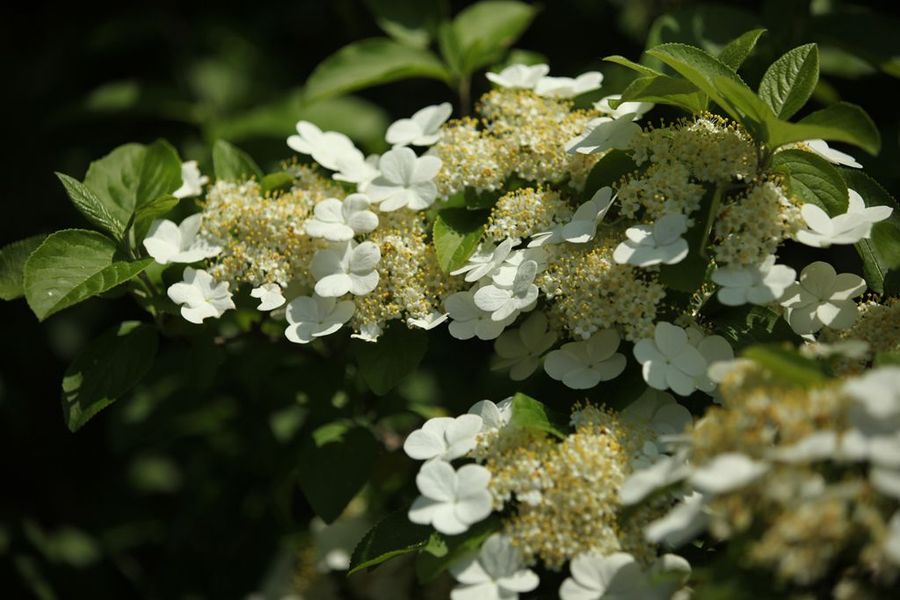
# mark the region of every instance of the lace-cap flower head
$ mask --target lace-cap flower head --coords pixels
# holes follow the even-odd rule
[[[441,167],[441,159],[429,155],[417,157],[414,151],[406,147],[397,147],[383,154],[379,160],[380,175],[371,181],[365,190],[372,202],[379,204],[379,210],[387,212],[406,207],[415,210],[425,209],[433,204],[437,195],[437,188],[434,179]]]
[[[687,230],[687,217],[680,214],[670,214],[660,218],[652,226],[646,225],[640,225],[626,229],[626,235],[628,239],[619,244],[613,252],[613,259],[620,264],[630,264],[643,267],[661,264],[675,264],[687,257],[689,249],[687,241],[681,237]]]
[[[447,462],[440,460],[430,460],[422,466],[416,478],[416,483],[419,491],[422,495],[415,500],[408,513],[409,520],[414,523],[433,526],[437,531],[449,535],[464,533],[472,525],[486,518],[492,510],[492,499],[488,486],[491,476],[490,471],[484,467],[476,464],[466,464],[456,470]]]
[[[145,238],[142,243],[148,254],[159,264],[178,263],[191,263],[216,256],[222,252],[223,248],[209,243],[198,235],[202,220],[202,213],[197,213],[186,218],[178,225],[168,220],[157,220],[153,221]]]
[[[296,125],[297,134],[290,136],[287,140],[287,145],[292,149],[302,154],[310,155],[316,163],[329,170],[336,171],[340,169],[338,162],[341,157],[362,155],[348,136],[338,132],[324,132],[311,122],[301,120]]]
[[[349,241],[356,235],[372,232],[378,226],[378,218],[376,214],[369,210],[369,201],[365,194],[349,194],[343,201],[333,198],[328,198],[317,204],[314,209],[314,217],[306,221],[304,225],[306,233],[313,237],[318,237],[337,242]]]
[[[544,76],[539,79],[534,87],[535,93],[541,96],[559,98],[573,98],[580,95],[600,88],[603,80],[603,76],[600,72],[592,71],[581,74],[575,78],[565,77],[556,77]]]
[[[607,151],[613,149],[627,149],[633,138],[641,133],[641,127],[634,122],[635,113],[627,113],[617,118],[601,117],[591,120],[583,133],[567,142],[565,146],[566,152],[571,153],[588,154]]]
[[[515,381],[521,381],[530,376],[540,365],[542,356],[555,342],[558,334],[553,330],[548,328],[548,321],[543,312],[535,311],[525,320],[519,328],[505,331],[498,337],[494,344],[494,349],[497,355],[496,360],[492,363],[492,368],[498,370],[509,369],[510,378]]]
[[[621,99],[621,94],[615,94],[604,97],[593,105],[595,109],[604,113],[609,117],[613,119],[617,119],[630,114],[634,120],[638,120],[656,105],[652,103],[644,102],[620,102],[615,109],[610,106],[610,101],[617,101]]]
[[[451,103],[445,102],[440,104],[426,107],[413,114],[411,118],[401,119],[392,123],[387,130],[385,138],[388,143],[395,146],[413,145],[418,146],[429,146],[435,144],[441,137],[441,127],[449,118],[452,113]]]
[[[801,335],[815,333],[825,326],[835,329],[844,329],[850,327],[856,320],[858,313],[857,304],[851,299],[865,292],[866,286],[865,281],[859,276],[849,273],[837,274],[831,265],[818,260],[803,269],[798,282],[793,284],[786,290],[781,303],[785,308],[785,318],[795,332]]]
[[[370,240],[359,244],[351,240],[331,248],[317,251],[312,260],[310,268],[313,275],[316,279],[315,292],[322,297],[339,297],[349,292],[357,296],[365,295],[373,291],[379,282],[379,273],[375,269],[381,258],[379,247]]]
[[[201,174],[197,160],[184,161],[181,166],[182,184],[177,190],[172,193],[175,198],[182,199],[202,195],[203,191],[203,186],[209,182],[209,178]]]
[[[220,318],[227,310],[235,308],[228,282],[221,282],[216,284],[212,276],[204,270],[196,270],[190,267],[186,267],[183,274],[183,281],[170,286],[167,291],[168,297],[177,304],[182,305],[180,311],[182,316],[191,323],[200,324],[207,318]]]
[[[340,329],[352,316],[356,308],[352,301],[337,301],[334,297],[308,296],[301,296],[289,302],[286,312],[286,318],[289,325],[285,330],[285,336],[290,342],[303,344],[308,343],[315,338],[329,335]]]
[[[281,288],[277,283],[267,283],[252,289],[250,293],[251,297],[259,299],[260,303],[257,308],[260,311],[271,311],[283,305],[286,301]]]
[[[549,66],[545,64],[532,65],[514,64],[503,69],[500,73],[488,72],[486,74],[487,79],[493,83],[501,87],[515,89],[533,89],[539,80],[549,72]]]
[[[480,416],[473,414],[465,414],[455,418],[445,417],[438,417],[430,419],[423,424],[422,428],[411,432],[404,442],[403,448],[407,455],[416,460],[430,460],[435,458],[447,461],[462,457],[476,446],[476,437],[482,430],[483,422]]]
[[[890,217],[893,211],[892,207],[884,206],[867,207],[861,196],[853,190],[849,190],[849,195],[847,212],[831,218],[822,208],[813,204],[804,204],[800,210],[808,228],[797,231],[796,236],[797,241],[812,247],[826,248],[832,245],[853,244],[871,236],[871,230],[873,225]]]
[[[509,538],[500,534],[492,534],[481,546],[478,553],[451,565],[450,569],[453,576],[461,584],[451,591],[451,600],[516,600],[520,593],[532,591],[538,587],[539,581],[538,575],[524,566],[519,550],[512,544]]]
[[[690,395],[697,387],[697,378],[704,376],[708,365],[706,360],[697,348],[689,343],[687,332],[682,328],[660,320],[656,325],[653,339],[645,338],[638,341],[633,350],[635,358],[641,363],[644,380],[652,387],[658,390],[670,389],[681,396]]]
[[[762,264],[748,267],[724,267],[718,268],[713,272],[711,277],[712,281],[722,286],[719,290],[717,296],[721,303],[730,306],[737,306],[749,303],[757,305],[765,305],[781,298],[785,291],[796,279],[796,271],[792,268],[782,265],[775,264],[776,256],[768,255]]]
[[[589,389],[595,387],[602,381],[610,380],[620,375],[625,368],[627,362],[625,356],[617,352],[620,340],[618,333],[613,329],[606,329],[596,333],[587,340],[567,343],[557,350],[552,351],[546,356],[544,366],[546,373],[554,379],[561,381],[568,387],[574,389]]]

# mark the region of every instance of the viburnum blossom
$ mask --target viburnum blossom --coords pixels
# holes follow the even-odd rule
[[[509,369],[510,378],[515,381],[520,381],[526,379],[540,366],[542,355],[556,342],[557,336],[556,330],[548,329],[548,321],[543,312],[535,311],[524,321],[519,328],[505,331],[498,337],[494,344],[494,349],[497,356],[493,363],[492,368],[499,370]]]
[[[290,148],[300,153],[310,155],[314,161],[323,167],[332,171],[339,170],[338,160],[349,155],[354,157],[360,153],[348,136],[334,131],[324,132],[311,122],[301,120],[296,125],[297,134],[289,136],[286,143]]]
[[[706,360],[697,348],[690,344],[685,329],[660,320],[656,325],[653,339],[646,338],[638,340],[634,347],[634,357],[641,363],[644,380],[652,387],[659,390],[669,389],[682,396],[690,395],[697,387],[697,378],[704,376],[708,365]]]
[[[483,400],[478,402],[471,406],[468,412],[470,414],[477,415],[482,418],[482,432],[497,430],[506,426],[510,421],[512,414],[512,398],[508,398],[496,403],[490,400]]]
[[[646,113],[654,107],[654,103],[642,102],[620,102],[615,109],[610,106],[610,101],[620,101],[621,94],[615,94],[604,97],[593,105],[595,109],[605,113],[609,117],[613,119],[617,119],[626,115],[632,115],[633,120],[638,120]]]
[[[545,64],[531,65],[516,64],[505,67],[500,73],[487,72],[486,76],[488,80],[497,85],[505,88],[520,89],[533,89],[539,80],[549,72],[549,66]]]
[[[589,200],[578,207],[569,222],[558,226],[551,231],[535,233],[528,245],[530,248],[541,246],[548,243],[559,243],[563,241],[571,243],[584,244],[594,239],[598,223],[602,221],[614,201],[612,189],[608,186],[599,189]]]
[[[210,243],[198,235],[203,216],[201,212],[186,218],[178,225],[168,220],[157,220],[153,221],[142,243],[148,254],[159,264],[178,263],[192,263],[215,256],[222,252],[222,247]]]
[[[332,248],[317,251],[312,260],[310,268],[316,280],[315,290],[318,295],[325,297],[339,297],[349,292],[357,296],[369,294],[377,286],[380,275],[375,269],[381,258],[379,247],[370,240],[359,244],[351,240],[337,245]]]
[[[405,440],[403,448],[407,455],[416,460],[425,460],[438,459],[449,461],[463,456],[475,447],[477,434],[482,430],[483,422],[480,416],[473,414],[465,414],[455,418],[445,417],[438,417],[427,420],[422,427],[410,433]]]
[[[782,265],[775,264],[776,259],[775,255],[769,255],[762,264],[751,267],[741,267],[733,266],[717,268],[711,275],[712,281],[722,286],[719,290],[717,296],[721,303],[730,306],[737,306],[749,303],[759,305],[765,305],[781,298],[785,291],[796,279],[796,271],[792,268]]]
[[[889,218],[893,211],[892,207],[884,206],[866,207],[863,198],[853,190],[849,190],[849,195],[847,212],[831,218],[822,208],[813,204],[804,204],[800,210],[808,228],[797,231],[796,240],[808,246],[826,248],[834,244],[853,244],[871,236],[872,225]]]
[[[496,246],[481,244],[462,267],[450,272],[451,275],[464,275],[467,282],[476,282],[493,274],[506,260],[517,241],[511,238],[505,240]]]
[[[275,283],[267,283],[252,289],[250,293],[251,297],[259,299],[260,303],[257,308],[259,311],[270,311],[283,305],[286,301],[281,287]]]
[[[781,303],[785,308],[785,318],[797,334],[813,334],[825,326],[835,329],[842,329],[852,326],[858,315],[857,304],[851,299],[865,292],[866,286],[865,281],[857,275],[849,273],[838,274],[830,264],[818,260],[804,268],[798,281],[790,286],[785,292]]]
[[[613,329],[607,329],[596,333],[587,340],[567,343],[560,348],[549,353],[545,359],[544,368],[549,376],[564,383],[568,387],[575,389],[589,389],[595,387],[602,381],[610,380],[622,373],[626,365],[626,357],[617,351],[620,340],[618,333]]]
[[[452,336],[463,341],[475,337],[482,340],[491,340],[497,338],[507,326],[511,324],[517,315],[513,315],[502,321],[492,320],[492,313],[481,309],[475,303],[473,291],[469,290],[452,294],[444,300],[444,306],[450,317],[449,331]]]
[[[677,589],[681,587],[691,573],[690,564],[682,557],[672,554],[667,554],[658,558],[646,573],[632,554],[621,552],[604,555],[589,553],[577,555],[570,563],[571,576],[564,581],[559,591],[560,600],[599,600],[604,598],[627,600],[669,600]]]
[[[491,476],[490,471],[484,467],[476,464],[466,464],[456,470],[447,462],[440,460],[432,460],[425,463],[420,469],[416,479],[416,484],[421,495],[413,503],[408,513],[409,520],[414,523],[433,526],[437,531],[449,535],[464,533],[472,525],[486,518],[491,513],[492,501],[488,486]]]
[[[810,139],[801,143],[808,147],[811,151],[832,163],[853,168],[862,168],[862,166],[853,156],[837,150],[830,147],[825,140],[819,139]]]
[[[216,283],[211,275],[203,270],[196,270],[190,267],[186,267],[183,273],[183,281],[171,285],[167,291],[168,297],[177,304],[182,305],[180,311],[182,316],[191,323],[200,324],[207,318],[220,318],[227,310],[235,308],[228,282],[222,282]]]
[[[209,177],[201,174],[197,160],[184,161],[181,166],[182,184],[177,190],[171,193],[175,198],[182,199],[202,195],[203,191],[203,186],[209,182]]]
[[[390,144],[397,146],[413,145],[418,146],[431,146],[441,138],[441,126],[445,123],[452,113],[451,103],[445,102],[438,105],[429,106],[421,109],[408,118],[396,121],[387,129],[385,140]]]
[[[524,566],[520,553],[507,536],[493,534],[485,540],[477,553],[451,565],[450,570],[454,578],[461,584],[451,591],[451,600],[516,600],[520,593],[532,591],[538,587],[539,581],[538,575]]]
[[[718,455],[705,465],[695,467],[688,480],[691,485],[698,491],[704,494],[720,494],[730,492],[745,486],[766,473],[769,467],[766,463],[756,461],[741,453],[724,453]]]
[[[306,221],[304,225],[306,233],[313,237],[319,237],[336,242],[349,241],[356,235],[373,231],[378,226],[378,218],[376,214],[369,210],[370,203],[365,194],[349,194],[343,201],[331,197],[315,205],[313,218]]]
[[[688,255],[689,247],[685,239],[681,237],[687,230],[687,218],[680,214],[670,214],[660,218],[652,225],[640,225],[626,229],[627,239],[618,245],[613,253],[613,257],[616,262],[622,264],[631,264],[644,267],[662,264],[674,264],[683,260]]]
[[[537,263],[531,259],[523,262],[516,268],[514,278],[510,285],[494,282],[483,286],[476,290],[473,296],[473,300],[478,308],[491,314],[491,319],[495,321],[504,321],[514,316],[520,312],[530,310],[538,298],[539,290],[534,281],[537,271]]]
[[[425,209],[433,204],[437,195],[437,189],[434,179],[441,167],[441,159],[429,155],[417,157],[414,151],[406,147],[397,147],[383,154],[379,160],[378,167],[380,175],[371,181],[366,188],[366,192],[372,202],[378,204],[379,210],[387,212],[406,207],[415,210]]]
[[[287,306],[286,315],[288,326],[285,330],[285,336],[291,342],[303,344],[311,342],[314,338],[328,336],[340,329],[353,315],[356,305],[351,301],[339,301],[332,297],[310,296],[301,296],[291,301]]]
[[[600,117],[592,120],[588,123],[584,132],[566,143],[565,150],[570,153],[588,154],[607,151],[613,149],[626,149],[634,138],[641,133],[641,127],[634,122],[635,113],[628,113],[616,118]]]
[[[534,92],[540,96],[562,98],[572,98],[577,96],[600,88],[603,80],[603,75],[597,71],[592,71],[581,74],[575,78],[565,77],[556,77],[544,76],[539,79],[534,87]]]

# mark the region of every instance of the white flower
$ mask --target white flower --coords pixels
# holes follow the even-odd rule
[[[493,274],[506,260],[517,240],[509,238],[503,241],[497,246],[481,244],[462,267],[450,272],[450,275],[460,275],[464,273],[466,282],[475,282]]]
[[[673,508],[663,517],[652,522],[646,526],[644,533],[647,540],[653,543],[664,543],[671,547],[677,547],[692,539],[704,531],[708,527],[709,517],[706,511],[706,497],[698,492],[694,492]]]
[[[581,74],[575,78],[563,77],[553,77],[545,76],[540,78],[535,85],[534,90],[536,94],[544,97],[571,98],[600,88],[603,80],[603,76],[600,72],[592,71]]]
[[[622,410],[620,416],[623,421],[637,427],[646,427],[653,431],[658,437],[684,433],[693,422],[692,414],[668,393],[648,387],[638,398]]]
[[[382,334],[384,330],[383,327],[384,323],[378,322],[372,323],[365,323],[359,326],[359,332],[351,334],[351,339],[357,339],[369,343],[375,343]]]
[[[512,397],[503,400],[496,404],[490,400],[483,400],[476,403],[468,410],[469,414],[477,415],[481,417],[483,422],[481,431],[484,432],[501,429],[508,424],[512,416]]]
[[[734,358],[734,352],[730,345],[725,338],[717,335],[704,336],[699,330],[692,329],[687,331],[690,344],[694,345],[705,360],[707,365],[731,362]],[[715,390],[716,384],[719,380],[710,376],[708,366],[701,375],[695,378],[694,385],[698,389],[713,395]]]
[[[897,510],[889,521],[884,543],[884,552],[885,556],[898,565],[900,565],[900,510]]]
[[[453,111],[450,103],[445,102],[441,104],[426,107],[413,114],[411,118],[401,119],[391,124],[387,130],[385,139],[390,144],[396,146],[414,145],[419,146],[429,146],[436,143],[441,137],[440,127],[447,121]]]
[[[726,493],[739,489],[751,483],[766,473],[770,469],[767,463],[755,461],[744,454],[732,452],[717,455],[709,462],[703,466],[695,469],[689,478],[689,483],[698,491],[704,494],[714,495]]]
[[[267,283],[253,289],[250,292],[251,297],[259,299],[260,303],[257,308],[260,311],[270,311],[283,305],[286,301],[283,295],[281,287],[275,283]]]
[[[571,577],[566,579],[560,587],[559,596],[561,600],[599,600],[603,598],[621,600],[669,600],[674,592],[683,585],[691,571],[689,563],[679,555],[667,554],[658,558],[646,573],[632,555],[624,552],[616,552],[605,556],[595,553],[582,553],[573,558],[570,564]]]
[[[614,94],[603,98],[593,105],[595,109],[604,112],[610,118],[617,119],[630,114],[633,120],[639,120],[643,115],[654,107],[654,103],[640,102],[622,102],[614,110],[610,105],[610,101],[615,100],[620,100],[621,94]]]
[[[635,115],[630,112],[617,118],[601,117],[591,120],[587,125],[585,132],[566,143],[565,148],[566,152],[571,153],[591,154],[597,152],[602,152],[612,149],[627,149],[633,138],[641,132],[641,127],[634,122]]]
[[[358,296],[366,295],[376,288],[379,280],[379,273],[375,268],[380,261],[380,249],[375,243],[368,241],[358,244],[351,240],[333,248],[318,250],[311,261],[310,270],[316,279],[315,292],[322,297],[339,297],[349,292]]]
[[[369,183],[379,175],[378,166],[379,156],[374,154],[364,158],[361,152],[357,151],[355,152],[349,152],[339,155],[336,160],[337,171],[332,176],[333,180],[343,181],[357,184],[357,190],[361,192],[365,191]]]
[[[223,249],[219,246],[212,245],[197,235],[201,224],[202,214],[198,213],[185,218],[179,226],[168,220],[154,220],[148,230],[148,234],[143,241],[143,245],[151,257],[159,264],[178,263],[191,263],[218,255]]]
[[[776,256],[768,255],[762,264],[748,267],[725,267],[717,268],[712,274],[711,279],[722,287],[718,292],[718,299],[722,304],[730,306],[737,306],[749,303],[759,305],[765,305],[781,298],[785,290],[796,281],[796,271],[790,267],[775,264]]]
[[[444,300],[444,307],[448,312],[451,319],[449,330],[450,334],[456,339],[465,340],[476,337],[482,340],[489,340],[497,338],[507,326],[513,322],[516,315],[502,321],[494,321],[491,317],[491,313],[480,309],[475,303],[473,290],[453,293]]]
[[[286,312],[286,318],[289,324],[285,331],[286,338],[291,342],[305,344],[317,337],[327,336],[337,331],[351,318],[355,310],[355,304],[351,301],[338,301],[331,297],[311,296],[301,296],[289,302]]]
[[[379,204],[379,210],[387,212],[406,207],[415,210],[422,210],[432,205],[437,195],[437,187],[433,180],[441,168],[441,161],[438,157],[429,155],[417,157],[414,151],[406,147],[397,147],[383,154],[379,160],[379,175],[366,187],[366,191],[372,201]]]
[[[328,198],[316,204],[314,210],[314,217],[307,220],[304,225],[306,233],[313,237],[324,238],[331,241],[339,242],[351,240],[355,235],[372,232],[378,226],[378,217],[369,208],[369,199],[363,194],[349,194],[343,201],[333,198]]]
[[[545,64],[541,64],[529,66],[520,64],[515,64],[504,68],[499,74],[491,72],[486,73],[487,79],[493,83],[502,87],[516,89],[533,89],[539,80],[549,72],[549,66]]]
[[[620,264],[630,264],[643,267],[661,264],[674,264],[683,260],[688,254],[689,249],[687,241],[681,237],[688,229],[688,218],[681,214],[669,214],[662,217],[651,226],[647,225],[640,225],[626,229],[627,240],[619,244],[613,252],[613,259]]]
[[[511,285],[507,286],[493,282],[478,289],[474,294],[473,299],[477,307],[482,310],[491,313],[491,319],[500,322],[515,316],[518,312],[529,310],[537,300],[539,293],[538,287],[533,283],[537,272],[537,263],[532,260],[526,260],[516,268],[515,275]]]
[[[492,505],[492,498],[487,486],[491,477],[490,471],[481,465],[467,464],[456,470],[448,463],[441,460],[430,460],[422,466],[416,478],[416,483],[419,491],[422,495],[415,500],[408,513],[409,520],[414,523],[432,526],[441,533],[452,535],[463,533],[473,524],[482,520],[490,514]]]
[[[353,143],[346,135],[336,132],[323,132],[315,125],[309,122],[300,120],[296,125],[297,134],[290,136],[287,140],[287,145],[292,149],[300,153],[309,155],[321,166],[332,171],[339,170],[338,159],[347,156],[354,156],[360,153]]]
[[[539,581],[537,574],[524,567],[519,551],[511,542],[509,538],[500,534],[492,534],[482,545],[477,554],[450,566],[451,573],[461,585],[453,589],[450,596],[452,600],[516,600],[520,593],[529,592],[538,587]]]
[[[596,232],[597,225],[605,216],[612,204],[613,200],[612,189],[608,186],[599,189],[588,201],[580,205],[569,222],[555,227],[549,231],[534,234],[528,245],[529,248],[534,248],[549,244],[565,241],[572,243],[585,243],[593,239]]]
[[[676,393],[683,396],[690,395],[696,388],[697,378],[705,374],[708,365],[706,360],[697,348],[690,344],[685,329],[662,321],[656,324],[653,339],[645,338],[638,341],[635,345],[633,351],[635,358],[641,363],[644,380],[652,387],[659,390],[671,389]]]
[[[601,381],[611,380],[621,374],[626,365],[626,357],[617,351],[620,340],[618,333],[613,329],[605,329],[594,334],[587,340],[564,344],[560,349],[551,352],[545,357],[544,368],[546,373],[554,379],[561,381],[568,387],[574,389],[589,389],[595,387]]]
[[[663,455],[651,465],[635,469],[622,485],[619,490],[619,498],[623,505],[630,506],[639,503],[657,490],[667,487],[685,479],[691,472],[686,462],[686,452],[679,452],[672,456]]]
[[[862,168],[862,165],[852,156],[843,152],[830,148],[828,144],[822,139],[811,139],[803,142],[812,152],[820,156],[831,163],[854,168]]]
[[[182,163],[181,168],[182,184],[177,190],[172,193],[174,197],[180,199],[197,196],[203,194],[203,186],[209,182],[209,178],[200,172],[197,161],[191,160]]]
[[[510,378],[515,381],[521,381],[530,376],[540,365],[542,356],[555,342],[558,334],[553,330],[548,328],[548,322],[544,313],[539,311],[531,314],[518,329],[508,330],[502,333],[493,344],[497,357],[492,366],[493,369],[500,370],[510,369]]]
[[[404,443],[403,449],[409,457],[418,460],[429,460],[437,458],[446,461],[450,461],[463,456],[476,446],[476,437],[482,430],[483,422],[480,416],[472,414],[465,414],[455,418],[445,417],[438,417],[430,419],[424,423],[422,427],[410,433]]]
[[[866,288],[865,281],[859,276],[849,273],[836,274],[834,268],[828,263],[817,261],[803,269],[798,282],[793,284],[786,290],[781,303],[785,308],[785,318],[797,334],[809,334],[818,332],[824,325],[835,329],[844,329],[850,327],[857,319],[857,305],[851,298],[862,294]]]
[[[170,286],[167,291],[168,297],[177,304],[181,305],[181,314],[187,321],[198,324],[208,317],[219,318],[229,309],[235,308],[228,282],[215,283],[211,275],[203,270],[196,270],[190,267],[186,267],[183,273],[183,281]]]
[[[847,381],[842,388],[844,392],[862,406],[872,418],[878,420],[895,419],[900,418],[900,367],[894,366],[886,366],[868,372],[864,375]]]
[[[422,329],[427,331],[433,329],[445,322],[449,319],[449,314],[434,310],[424,317],[418,318],[409,317],[406,322],[409,327]]]
[[[797,241],[812,247],[826,248],[832,245],[853,244],[871,236],[871,230],[873,225],[888,218],[892,214],[893,208],[886,206],[879,206],[867,207],[861,196],[853,190],[849,190],[849,195],[847,212],[832,218],[821,208],[813,204],[804,204],[801,208],[801,213],[809,228],[797,231],[796,236]]]

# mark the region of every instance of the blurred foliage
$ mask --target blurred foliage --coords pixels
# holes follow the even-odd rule
[[[564,409],[582,396],[540,380],[517,385],[487,369],[491,343],[474,346],[433,332],[420,370],[377,397],[362,383],[384,374],[362,373],[324,353],[299,352],[273,332],[261,330],[251,312],[237,312],[225,321],[226,332],[211,343],[204,338],[165,340],[151,373],[129,398],[114,405],[72,435],[61,416],[59,383],[69,363],[99,333],[122,320],[143,318],[139,308],[111,297],[51,317],[39,325],[23,302],[0,304],[5,331],[0,370],[0,460],[4,490],[0,504],[0,590],[10,598],[243,598],[253,592],[276,599],[296,585],[295,576],[314,570],[309,528],[317,498],[303,495],[304,481],[347,473],[310,471],[305,460],[312,452],[333,455],[334,465],[357,464],[334,449],[334,438],[359,440],[352,448],[368,456],[351,475],[370,481],[367,498],[373,513],[387,514],[411,498],[411,465],[398,451],[403,433],[439,411],[462,412],[478,398],[499,399],[520,390]],[[0,222],[0,245],[80,222],[53,172],[83,173],[88,163],[121,143],[169,138],[184,157],[200,159],[203,170],[212,169],[212,143],[219,138],[240,144],[268,171],[290,153],[283,141],[300,118],[344,132],[370,152],[384,149],[383,132],[390,121],[449,98],[464,106],[488,88],[479,70],[504,59],[498,50],[468,44],[467,31],[490,24],[463,2],[307,1],[217,5],[214,11],[195,3],[123,3],[89,7],[60,2],[20,7],[5,19],[2,54],[7,60],[7,139],[13,144],[4,196],[8,216]],[[557,0],[516,16],[518,30],[529,26],[505,62],[548,60],[555,74],[573,75],[591,68],[605,72],[604,94],[621,92],[633,76],[627,69],[600,60],[611,53],[632,57],[658,43],[683,40],[717,52],[726,41],[755,26],[768,28],[743,70],[754,88],[772,59],[806,41],[820,43],[822,75],[812,98],[823,105],[841,99],[863,105],[881,128],[884,145],[879,157],[860,156],[866,170],[895,194],[900,190],[897,96],[900,88],[899,9],[886,3],[786,0],[699,3],[682,0]],[[318,65],[350,44],[365,42],[404,66],[408,55],[418,56],[419,68],[386,69],[349,84]],[[409,564],[398,561],[385,588],[365,574],[329,579],[331,598],[395,598],[414,584]],[[635,368],[604,389],[604,396],[630,399],[643,382]],[[354,433],[359,422],[373,427],[378,443]],[[470,15],[442,27],[439,22],[461,13]],[[434,598],[447,593],[438,581]]]

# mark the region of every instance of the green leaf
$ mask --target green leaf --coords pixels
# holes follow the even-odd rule
[[[25,263],[30,256],[43,242],[48,235],[40,234],[11,243],[0,249],[0,299],[9,301],[24,296],[23,280]]]
[[[415,567],[418,581],[423,584],[433,581],[458,561],[476,552],[482,544],[488,537],[499,529],[500,523],[496,518],[489,518],[474,525],[465,533],[453,536],[442,536],[436,533],[429,542],[428,546],[419,552]],[[429,551],[434,547],[441,549],[435,552]],[[434,543],[442,540],[444,544]]]
[[[720,334],[727,339],[734,349],[739,350],[748,346],[775,342],[792,341],[796,336],[780,314],[764,306],[745,305],[738,307],[728,307],[723,311],[712,315],[708,315],[716,333]]]
[[[24,267],[24,289],[27,303],[41,322],[51,315],[88,298],[104,292],[132,278],[153,263],[152,258],[133,262],[115,259],[116,243],[95,231],[73,229],[60,231],[50,235],[29,257]]]
[[[345,94],[360,89],[403,79],[422,77],[448,81],[450,75],[439,59],[428,50],[410,47],[386,38],[372,38],[348,44],[320,63],[306,81],[307,101]]]
[[[773,168],[786,174],[790,191],[805,203],[813,203],[824,209],[832,217],[846,212],[848,204],[848,195],[847,186],[839,171],[830,163],[814,153],[796,149],[777,152],[773,158]]]
[[[662,72],[642,64],[635,62],[620,55],[605,56],[603,60],[609,62],[615,63],[630,69],[646,77],[652,77],[665,76]]]
[[[153,220],[160,218],[172,210],[179,203],[179,199],[171,195],[163,195],[143,205],[135,211],[134,224],[135,238],[138,240],[143,240]]]
[[[282,190],[290,187],[294,181],[293,176],[289,173],[283,171],[279,172],[273,173],[267,175],[262,179],[260,187],[263,194],[278,190]]]
[[[629,153],[618,149],[613,149],[608,152],[594,165],[586,179],[582,196],[585,201],[590,199],[596,191],[604,187],[613,185],[626,175],[639,169]]]
[[[742,356],[755,361],[768,370],[775,376],[787,383],[802,386],[814,385],[826,382],[827,378],[817,362],[802,356],[789,345],[779,344],[766,344],[749,347],[742,352]]]
[[[352,553],[348,575],[352,575],[360,570],[373,567],[394,557],[410,553],[425,547],[428,543],[433,531],[430,527],[411,523],[407,515],[407,509],[394,512],[387,516],[365,534],[361,541],[357,544]]]
[[[214,145],[212,153],[215,175],[217,179],[225,180],[246,181],[252,179],[260,180],[264,177],[261,170],[249,155],[235,146],[224,140],[217,140]]]
[[[426,331],[410,329],[401,324],[394,324],[374,343],[355,340],[352,347],[361,375],[371,390],[377,395],[384,395],[399,384],[403,379],[417,368],[427,351],[428,339]]]
[[[843,101],[812,113],[795,123],[791,123],[780,120],[769,123],[769,144],[771,149],[775,149],[786,144],[819,138],[829,141],[840,141],[855,145],[874,155],[879,152],[881,144],[880,135],[876,126],[869,116],[858,106]]]
[[[512,397],[510,425],[514,427],[539,431],[553,435],[561,439],[565,439],[567,427],[565,418],[553,411],[537,400],[521,393],[517,393]]]
[[[879,293],[894,295],[900,293],[900,205],[880,184],[864,173],[856,169],[841,169],[840,172],[848,186],[860,194],[867,206],[890,206],[894,211],[888,219],[873,226],[871,237],[856,244],[856,248],[863,261],[863,273],[869,287]]]
[[[529,4],[512,0],[485,0],[469,6],[456,15],[450,28],[442,32],[442,36],[451,36],[452,40],[445,40],[442,46],[446,59],[462,76],[467,76],[479,68],[497,62],[501,57],[503,51],[510,47],[524,32],[537,14],[537,9]]]
[[[62,407],[65,420],[70,431],[75,432],[101,410],[107,407],[135,386],[151,367],[158,345],[158,336],[155,328],[135,321],[127,321],[109,330],[93,341],[82,351],[66,371],[62,383]]]
[[[110,215],[118,223],[129,223],[135,210],[163,195],[170,194],[181,186],[181,163],[176,151],[166,142],[160,140],[149,146],[134,144],[126,144],[115,149],[106,156],[91,163],[83,182],[103,204]]]
[[[118,220],[113,217],[102,200],[83,184],[76,179],[64,174],[56,172],[70,199],[75,206],[90,223],[102,229],[120,241],[123,237],[127,223]]]
[[[675,106],[693,114],[701,112],[706,109],[706,96],[694,85],[685,79],[670,77],[666,75],[653,75],[634,79],[623,92],[620,99],[613,108],[617,107],[621,102],[632,101],[650,102]]]
[[[462,266],[476,249],[481,238],[489,211],[475,211],[462,208],[448,208],[438,212],[433,228],[433,242],[439,266],[446,273],[454,270]]]
[[[819,78],[819,56],[816,44],[807,44],[791,50],[772,63],[762,78],[759,89],[759,95],[779,118],[787,120],[803,107],[811,96]]]
[[[743,63],[752,52],[758,40],[767,30],[763,28],[749,30],[730,42],[722,49],[718,56],[719,59],[722,63],[736,71]]]
[[[373,14],[377,25],[386,33],[397,41],[406,45],[418,48],[426,48],[431,40],[441,16],[441,6],[438,0],[365,0],[366,5]]]
[[[321,443],[316,443],[314,435],[309,437],[301,451],[298,467],[298,483],[307,500],[317,515],[328,524],[336,520],[369,479],[380,447],[367,427],[352,426],[345,429],[338,440],[331,436]]]

